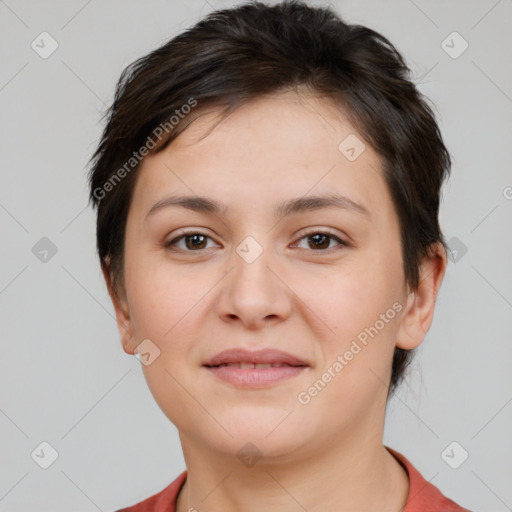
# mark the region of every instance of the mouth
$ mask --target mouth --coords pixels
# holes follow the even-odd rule
[[[293,355],[283,351],[271,348],[263,349],[252,351],[242,348],[232,348],[221,352],[203,363],[204,366],[213,367],[224,365],[261,365],[265,364],[273,366],[287,365],[290,366],[310,366],[307,362]]]
[[[281,382],[297,376],[306,370],[309,366],[293,366],[285,364],[278,364],[274,365],[270,364],[235,363],[204,367],[216,378],[236,387],[244,389],[259,389],[275,385]]]
[[[262,388],[274,385],[282,381],[297,376],[311,366],[308,363],[290,354],[273,349],[267,349],[253,352],[243,349],[231,349],[218,354],[202,365],[214,376],[227,383],[243,389]]]
[[[234,362],[230,363],[224,363],[217,365],[205,365],[206,367],[211,368],[229,367],[230,368],[253,369],[266,369],[270,368],[293,367],[305,367],[308,365],[290,365],[286,363],[262,363],[240,362]]]

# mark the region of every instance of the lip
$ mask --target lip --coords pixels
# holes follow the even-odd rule
[[[257,351],[251,351],[241,348],[235,348],[222,351],[203,364],[205,366],[217,366],[221,364],[236,363],[271,364],[285,364],[291,366],[309,366],[308,363],[295,356],[283,351],[275,349],[261,349]]]
[[[203,364],[206,369],[218,378],[233,385],[243,388],[263,388],[298,375],[307,369],[310,365],[299,358],[288,353],[275,349],[264,349],[257,351],[250,351],[245,349],[237,348],[221,352]],[[268,367],[261,368],[248,366],[249,364],[255,365],[264,364]],[[267,365],[275,365],[270,367]]]

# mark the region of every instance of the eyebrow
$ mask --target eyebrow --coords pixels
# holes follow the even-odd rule
[[[328,194],[319,196],[305,196],[288,200],[278,204],[274,208],[274,217],[278,218],[300,213],[322,209],[331,208],[337,208],[357,213],[370,220],[371,215],[368,209],[363,205],[354,201],[347,197],[339,194]],[[214,214],[220,216],[225,215],[228,210],[226,205],[215,200],[204,196],[193,196],[173,195],[160,200],[153,205],[146,215],[146,219],[162,209],[170,207],[180,207],[200,213]]]

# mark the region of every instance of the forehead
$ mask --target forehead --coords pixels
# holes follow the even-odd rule
[[[315,149],[321,144],[324,148],[329,144],[336,155],[338,148],[336,142],[341,135],[355,132],[343,111],[342,106],[334,106],[332,101],[310,94],[288,91],[256,98],[238,108],[227,116],[221,119],[219,109],[206,111],[172,142],[173,153],[185,152],[193,145],[195,150],[205,146],[215,152],[215,147],[230,146],[230,153],[245,153],[255,148],[266,147],[267,151],[263,153],[258,153],[259,157],[277,158],[281,156],[291,157],[294,153],[297,159],[306,161],[316,153]],[[245,142],[244,146],[237,145],[236,142]]]
[[[188,127],[166,148],[160,152],[145,158],[139,169],[134,200],[147,209],[170,193],[178,192],[190,195],[213,196],[228,204],[247,210],[261,206],[263,201],[280,202],[291,197],[334,192],[348,196],[354,201],[366,204],[373,203],[372,208],[384,210],[391,206],[390,197],[382,177],[380,158],[348,121],[341,108],[336,108],[332,103],[314,96],[287,92],[256,99],[240,107],[214,127],[219,120],[220,110],[205,112]]]

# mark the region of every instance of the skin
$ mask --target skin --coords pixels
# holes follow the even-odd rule
[[[205,137],[216,118],[214,111],[199,118],[162,152],[146,157],[141,166],[127,220],[123,288],[116,294],[107,268],[104,274],[115,309],[123,348],[129,355],[147,338],[161,351],[151,364],[142,366],[149,388],[162,411],[178,429],[189,476],[178,498],[177,510],[234,511],[297,511],[301,506],[308,511],[402,511],[410,489],[407,474],[382,444],[388,387],[394,348],[412,349],[421,344],[432,322],[436,296],[447,266],[446,253],[439,244],[434,255],[421,263],[419,288],[409,291],[404,278],[398,218],[380,170],[381,160],[369,145],[355,161],[349,161],[337,148],[350,133],[364,140],[333,105],[311,95],[288,92],[254,100],[234,112]],[[218,379],[201,365],[216,353],[235,346],[253,350],[272,346],[302,358],[312,365],[299,375],[264,389],[241,390]],[[396,301],[403,307],[306,406],[296,396],[311,386],[348,348],[365,327],[372,326]],[[369,219],[357,212],[334,208],[303,212],[275,220],[272,214],[274,205],[282,200],[336,191],[367,207]],[[175,206],[161,209],[145,218],[156,201],[177,193],[206,196],[225,203],[228,210],[220,215],[198,213]],[[254,238],[264,252],[250,264],[235,251],[248,235]],[[249,468],[236,456],[248,441],[256,445],[263,458]],[[210,238],[178,240],[172,248],[164,245],[181,234],[180,228],[190,228]],[[334,238],[317,241],[311,237],[328,229],[349,245],[344,247]]]

